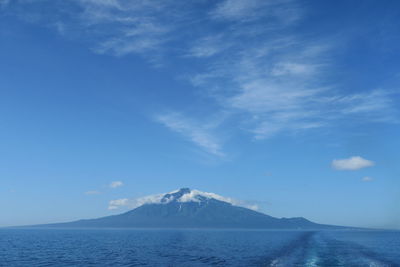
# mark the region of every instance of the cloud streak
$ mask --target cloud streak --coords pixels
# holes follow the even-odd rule
[[[214,116],[203,118],[180,111],[157,115],[157,121],[212,155],[223,156],[222,140],[216,134],[223,123],[209,127],[215,114],[230,114],[225,118],[236,122],[231,131],[244,131],[257,140],[267,139],[279,134],[293,133],[326,127],[336,127],[349,120],[360,124],[373,122],[398,123],[397,111],[394,107],[391,92],[377,88],[349,88],[334,79],[336,70],[334,54],[343,41],[333,37],[316,38],[297,30],[304,17],[305,7],[298,0],[273,0],[269,1],[255,0],[226,0],[205,4],[201,1],[145,0],[124,1],[120,0],[74,0],[68,3],[57,0],[50,2],[45,0],[40,3],[51,3],[55,13],[42,19],[48,24],[55,25],[60,33],[66,35],[72,30],[90,40],[90,45],[96,53],[122,56],[130,54],[141,55],[153,63],[161,57],[167,61],[181,63],[188,67],[183,74],[204,100],[215,107]],[[4,6],[24,5],[28,14],[35,2],[17,1],[13,3],[3,0]],[[43,17],[47,15],[37,14],[29,17]],[[203,106],[191,108],[201,110]]]
[[[130,202],[129,199],[125,198],[120,199],[112,200],[109,203],[108,209],[110,210],[114,210],[124,206],[128,206],[129,202]]]
[[[361,179],[363,182],[370,182],[374,180],[372,177],[366,176]]]
[[[216,156],[222,157],[225,155],[221,150],[221,145],[219,141],[212,132],[212,126],[191,121],[178,113],[167,113],[156,117],[156,120],[171,130],[182,135],[188,140],[200,147],[207,152]]]
[[[114,181],[110,183],[109,187],[112,188],[116,188],[120,187],[124,185],[122,181]]]

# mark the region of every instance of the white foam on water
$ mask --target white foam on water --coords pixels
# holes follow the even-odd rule
[[[313,256],[307,260],[307,263],[306,261],[305,266],[310,267],[318,267],[317,262],[318,264],[319,258],[315,255]]]

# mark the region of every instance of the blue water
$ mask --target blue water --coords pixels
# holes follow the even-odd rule
[[[229,231],[207,230],[104,230],[4,229],[0,229],[0,266],[155,266],[330,266],[400,266],[400,232],[390,231]]]

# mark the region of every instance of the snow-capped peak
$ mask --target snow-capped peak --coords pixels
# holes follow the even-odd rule
[[[221,196],[213,193],[204,192],[197,190],[192,190],[188,188],[181,188],[181,189],[170,192],[164,195],[161,200],[161,203],[169,203],[174,201],[179,202],[199,202],[206,201],[210,199],[214,199],[232,204],[236,203],[233,199],[224,197]]]
[[[211,199],[213,199],[228,203],[235,206],[240,206],[251,209],[256,210],[258,206],[254,205],[248,205],[240,201],[235,200],[231,198],[221,196],[217,194],[213,193],[205,192],[193,189],[185,188],[180,188],[182,189],[175,190],[168,193],[147,196],[135,199],[123,199],[123,201],[120,199],[110,201],[109,205],[109,209],[117,209],[121,206],[127,206],[132,208],[136,208],[143,205],[148,204],[165,204],[173,202],[182,202],[180,203],[189,202],[205,202]]]

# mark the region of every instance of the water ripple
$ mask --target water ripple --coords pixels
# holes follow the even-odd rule
[[[311,266],[325,266],[329,267],[342,266],[362,266],[393,267],[400,266],[400,232],[384,232],[364,231],[353,232],[279,231],[221,231],[203,230],[199,231],[181,230],[67,230],[0,229],[0,266],[11,267],[62,266]]]

